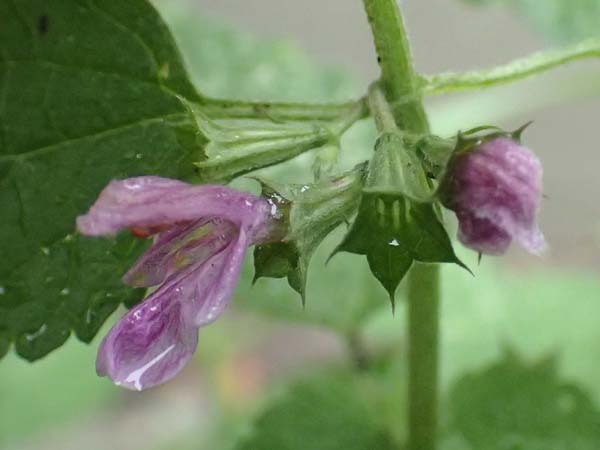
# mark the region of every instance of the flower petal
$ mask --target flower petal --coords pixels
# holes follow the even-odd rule
[[[506,251],[512,239],[516,239],[530,252],[539,254],[545,247],[545,241],[537,225],[536,220],[541,194],[541,183],[542,169],[540,161],[531,151],[509,138],[496,138],[481,144],[471,151],[457,154],[451,163],[449,174],[442,184],[442,199],[445,205],[455,211],[459,220],[459,238],[462,243],[482,253],[498,255]]]
[[[264,223],[270,215],[271,205],[264,199],[220,185],[192,185],[175,180],[158,177],[147,176],[120,180],[114,180],[104,189],[95,203],[86,214],[77,218],[77,227],[82,234],[94,236],[116,234],[120,229],[137,227],[144,228],[158,227],[168,224],[185,223],[203,218],[218,217],[240,226],[252,228],[259,223]]]
[[[506,252],[510,244],[512,239],[511,235],[501,228],[500,228],[487,218],[478,217],[468,211],[458,211],[457,215],[459,222],[459,228],[457,237],[462,244],[480,253],[490,255],[500,255]]]
[[[140,304],[128,312],[110,331],[103,341],[98,352],[96,367],[98,375],[103,376],[108,375],[117,385],[136,390],[142,390],[162,383],[174,377],[192,357],[197,345],[197,329],[188,319],[188,305],[181,300],[185,291],[191,288],[185,277],[178,274]]]
[[[210,323],[218,318],[227,307],[235,289],[241,270],[244,258],[247,248],[250,243],[247,235],[244,230],[240,230],[239,234],[236,240],[232,241],[229,246],[211,261],[211,268],[204,273],[202,290],[196,297],[193,304],[195,325],[199,327]]]
[[[107,375],[117,384],[130,389],[141,390],[160,384],[174,377],[190,359],[196,349],[198,328],[217,319],[225,309],[235,288],[249,240],[246,231],[242,230],[226,246],[209,257],[196,262],[170,276],[164,284],[139,305],[128,312],[111,330],[102,343],[97,357],[97,371],[99,375]]]
[[[184,225],[178,225],[159,235],[154,243],[139,259],[123,277],[123,282],[134,287],[147,287],[160,284],[171,274],[191,264],[205,260],[217,253],[228,245],[237,233],[237,228],[230,223],[220,219],[203,219]]]

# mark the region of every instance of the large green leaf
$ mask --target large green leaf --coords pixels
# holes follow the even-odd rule
[[[473,0],[468,0],[469,3],[480,4],[501,4],[511,7],[528,19],[536,29],[555,40],[564,41],[572,41],[591,36],[600,36],[600,0]]]
[[[73,328],[80,339],[89,341],[109,314],[123,301],[134,301],[138,294],[122,288],[119,278],[125,268],[140,251],[141,245],[124,238],[117,240],[90,240],[73,235],[75,217],[86,210],[110,178],[147,174],[182,176],[190,169],[196,147],[192,118],[177,96],[198,100],[199,96],[188,80],[177,50],[166,27],[151,6],[145,0],[54,0],[0,0],[0,199],[2,218],[0,222],[0,335],[15,341],[17,353],[29,360],[39,358],[65,341]],[[6,345],[0,342],[0,354]]]

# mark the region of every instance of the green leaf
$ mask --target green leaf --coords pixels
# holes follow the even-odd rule
[[[369,406],[369,391],[359,378],[352,374],[341,372],[323,376],[319,376],[299,383],[289,388],[287,392],[269,406],[255,422],[250,436],[236,446],[237,450],[275,449],[280,450],[305,450],[309,449],[330,450],[367,450],[393,448],[393,443],[386,431],[382,430],[374,418]]]
[[[197,148],[193,118],[177,97],[202,101],[187,78],[180,57],[168,30],[152,7],[144,0],[119,1],[63,0],[50,3],[42,0],[0,0],[0,15],[3,19],[0,36],[0,207],[3,212],[0,228],[2,255],[0,259],[0,329],[8,333],[19,355],[31,360],[41,357],[64,342],[72,329],[83,341],[89,341],[105,319],[121,301],[133,302],[140,294],[122,287],[119,278],[144,246],[125,237],[114,240],[90,240],[74,236],[75,217],[85,211],[110,179],[147,174],[180,177],[190,173]]]
[[[500,4],[510,7],[530,21],[535,28],[549,38],[560,41],[572,41],[591,36],[600,36],[600,3],[596,0],[546,0],[542,3],[538,0],[468,0],[469,3],[484,5],[491,4]]]
[[[397,286],[415,261],[430,263],[448,262],[463,265],[455,255],[451,242],[441,222],[433,200],[433,190],[430,186],[418,154],[411,148],[407,148],[401,135],[396,132],[383,133],[376,142],[375,153],[369,167],[369,172],[357,216],[348,233],[336,250],[365,255],[372,273],[381,283],[387,291],[394,307],[394,296]]]
[[[534,363],[523,361],[514,351],[506,350],[502,359],[479,371],[464,375],[452,387],[449,396],[451,430],[459,433],[474,449],[491,450],[511,448],[517,450],[588,450],[596,449],[600,440],[600,412],[587,393],[575,384],[562,380],[559,376],[554,358],[546,358]]]

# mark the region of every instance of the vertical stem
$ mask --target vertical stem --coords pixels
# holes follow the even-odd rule
[[[436,450],[439,341],[439,267],[432,265],[415,264],[408,276],[409,287],[408,293],[409,391],[409,435],[407,449],[412,450]],[[391,107],[397,126],[401,129],[414,134],[428,133],[429,127],[418,86],[417,75],[414,69],[410,47],[401,13],[396,0],[362,0],[371,26],[381,71],[380,85]]]
[[[363,0],[368,19],[371,26],[376,50],[381,71],[380,83],[388,101],[391,105],[399,128],[415,133],[426,133],[429,128],[426,115],[423,107],[421,94],[418,87],[417,76],[414,69],[410,47],[403,20],[399,9],[396,0]]]
[[[436,446],[436,439],[438,400],[439,320],[439,266],[433,265],[416,264],[409,273],[408,288],[409,303],[408,308],[409,355],[409,436],[408,449],[413,450],[433,450]]]

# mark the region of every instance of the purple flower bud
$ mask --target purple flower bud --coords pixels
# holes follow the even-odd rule
[[[77,218],[78,229],[82,234],[94,236],[112,234],[122,229],[131,229],[138,236],[156,235],[154,243],[123,277],[125,283],[135,287],[158,286],[144,301],[129,311],[109,332],[100,346],[96,366],[98,375],[108,376],[118,385],[131,389],[141,390],[163,383],[175,376],[190,359],[196,350],[198,329],[219,317],[226,307],[235,287],[247,247],[273,239],[277,231],[274,207],[267,200],[223,186],[205,185],[198,186],[159,177],[139,177],[118,181],[113,181],[105,188],[87,214]]]
[[[458,239],[465,245],[483,254],[499,255],[505,252],[514,238],[524,247],[532,253],[540,254],[546,246],[544,238],[537,225],[536,219],[541,193],[541,180],[542,170],[541,163],[531,151],[507,137],[499,137],[483,143],[472,150],[457,154],[450,162],[446,176],[441,186],[442,200],[445,206],[455,211],[459,222]]]

